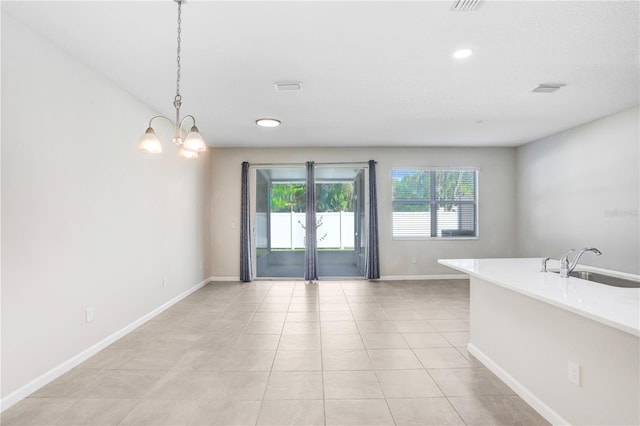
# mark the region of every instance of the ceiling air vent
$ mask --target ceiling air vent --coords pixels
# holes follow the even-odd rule
[[[452,11],[462,11],[460,12],[474,11],[478,10],[483,0],[456,0],[451,8]]]
[[[288,91],[301,91],[302,89],[302,83],[300,82],[278,82],[280,83],[275,83],[276,92],[277,91],[283,91],[281,92]]]
[[[532,92],[537,93],[551,93],[556,91],[562,87],[566,86],[566,84],[562,83],[542,83],[544,84],[539,84],[539,86],[533,89]]]

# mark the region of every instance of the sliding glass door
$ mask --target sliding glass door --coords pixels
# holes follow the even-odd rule
[[[298,278],[304,276],[305,225],[305,214],[306,210],[305,199],[306,192],[305,171],[304,167],[272,167],[255,169],[255,207],[254,232],[255,262],[255,277],[260,278]]]
[[[363,210],[362,182],[364,174],[362,168],[325,166],[316,166],[315,173],[318,264],[319,278],[364,277],[364,263],[360,257],[363,253],[364,241]]]
[[[300,167],[257,167],[253,169],[253,194],[252,207],[254,277],[259,278],[304,278],[305,247],[306,211],[306,189],[305,168],[301,163]],[[364,277],[365,264],[366,230],[366,169],[359,167],[315,166],[315,198],[316,223],[310,225],[316,227],[318,264],[318,278]]]

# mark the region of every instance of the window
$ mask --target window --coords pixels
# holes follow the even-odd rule
[[[477,238],[477,169],[445,169],[392,169],[393,209],[392,235],[394,239],[459,238]]]

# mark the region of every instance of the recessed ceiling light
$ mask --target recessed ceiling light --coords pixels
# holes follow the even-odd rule
[[[255,121],[258,126],[265,127],[278,127],[281,123],[279,120],[271,118],[262,118]]]
[[[462,59],[470,57],[473,53],[472,49],[467,48],[463,48],[465,49],[460,49],[456,51],[453,53],[453,57],[457,59]]]
[[[278,82],[274,84],[277,91],[302,91],[302,83],[300,82]]]

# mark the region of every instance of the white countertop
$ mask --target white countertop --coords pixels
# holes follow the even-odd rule
[[[560,278],[559,274],[551,272],[540,272],[542,258],[509,258],[507,259],[439,259],[438,263],[470,275],[577,314],[640,337],[640,288],[625,288],[615,287],[575,278]],[[579,265],[575,270],[590,270],[635,280],[640,280],[640,276],[586,267]],[[559,262],[550,260],[547,269],[559,269]]]

